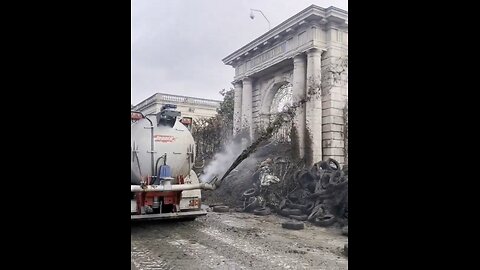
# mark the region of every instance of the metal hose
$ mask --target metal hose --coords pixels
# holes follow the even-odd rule
[[[150,122],[151,136],[151,163],[152,177],[155,173],[154,162],[154,129],[153,122],[146,116],[145,115],[145,119],[149,121]]]

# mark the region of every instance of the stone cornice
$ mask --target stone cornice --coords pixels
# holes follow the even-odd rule
[[[240,74],[234,76],[234,80],[233,83],[240,81],[248,77],[254,77],[254,74],[266,68],[274,65],[286,59],[292,59],[296,56],[301,54],[305,54],[308,50],[315,49],[322,51],[326,51],[324,44],[307,43],[291,51],[268,60],[263,63],[252,68],[247,71]]]
[[[348,12],[332,6],[325,9],[316,5],[312,5],[286,20],[266,33],[236,51],[223,59],[224,64],[233,65],[233,62],[240,60],[249,54],[250,51],[257,50],[258,48],[267,46],[277,39],[282,35],[288,35],[291,31],[299,26],[303,25],[310,20],[315,19],[324,19],[328,22],[339,23],[344,23],[348,21]]]
[[[152,104],[161,104],[172,103],[186,105],[191,105],[203,107],[217,108],[222,101],[218,100],[207,99],[201,98],[191,97],[179,95],[175,95],[163,93],[156,93],[145,100],[134,106],[135,109],[140,110],[144,109],[148,107],[152,106]]]

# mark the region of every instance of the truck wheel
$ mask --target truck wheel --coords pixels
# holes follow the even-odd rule
[[[247,190],[243,193],[244,194],[242,195],[248,199],[250,197],[255,195],[256,193],[256,192],[255,188],[251,188]]]
[[[305,210],[304,208],[303,211],[308,216],[312,211],[315,206],[316,205],[312,202],[308,202],[305,206]]]
[[[307,187],[309,183],[314,181],[315,177],[311,172],[305,169],[302,170],[296,174],[297,179],[296,179],[302,188],[306,188]]]
[[[318,205],[314,207],[311,212],[307,218],[308,221],[312,221],[313,220],[322,213],[323,213],[322,205]]]
[[[305,206],[301,204],[289,203],[287,202],[286,206],[291,209],[299,209],[301,210],[305,209]]]
[[[304,224],[303,222],[293,221],[287,221],[289,222],[282,223],[282,228],[293,230],[299,230],[304,229]]]
[[[331,174],[329,182],[332,185],[337,185],[343,182],[341,181],[344,180],[345,180],[343,171],[339,171],[341,170],[337,171],[336,171]]]
[[[317,162],[316,166],[321,168],[323,171],[327,171],[328,169],[328,165],[326,161],[319,161],[321,162]]]
[[[330,170],[340,170],[341,168],[339,164],[335,159],[329,158],[328,157],[327,163]],[[335,166],[332,166],[333,165]]]
[[[330,184],[330,179],[332,176],[332,174],[330,173],[326,173],[324,174],[323,174],[320,180],[320,184],[322,189],[324,189],[324,190],[328,188]],[[316,190],[316,192],[317,192],[321,190]]]
[[[244,212],[250,212],[252,211],[259,206],[259,202],[258,202],[259,200],[255,197],[252,197],[250,198],[251,200],[252,198],[251,203],[249,199],[249,203],[250,202],[244,209]]]
[[[261,207],[263,208],[258,208],[254,210],[253,211],[254,214],[260,216],[265,216],[271,214],[271,212],[270,208],[266,207]]]
[[[328,214],[322,217],[318,217],[314,219],[314,224],[318,226],[325,227],[327,227],[333,225],[336,221],[335,217],[332,215],[328,215]]]
[[[229,212],[229,207],[227,206],[214,206],[213,209],[214,212]]]

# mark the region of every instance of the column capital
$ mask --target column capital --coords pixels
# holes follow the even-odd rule
[[[246,83],[244,82],[248,83],[252,82],[252,78],[250,77],[244,77],[242,80],[243,83]]]
[[[230,83],[235,87],[237,87],[238,85],[238,87],[242,86],[242,81],[240,80],[236,80]]]
[[[305,60],[305,56],[306,56],[304,52],[300,52],[302,53],[299,53],[295,55],[294,55],[293,59],[295,64],[296,63],[301,62]]]
[[[311,52],[318,51],[318,48],[314,47],[307,49],[306,53],[307,51],[307,53]]]
[[[324,49],[319,48],[315,47],[313,47],[309,49],[305,52],[308,54],[310,54],[321,53],[323,51],[327,51]]]

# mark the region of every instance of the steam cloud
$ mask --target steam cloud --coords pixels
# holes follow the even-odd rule
[[[240,141],[231,141],[225,146],[223,151],[216,154],[215,155],[210,163],[206,166],[204,170],[204,174],[199,176],[201,182],[207,182],[211,180],[214,176],[218,176],[220,179],[224,175],[231,165],[240,154],[246,147],[247,141],[245,140]]]

